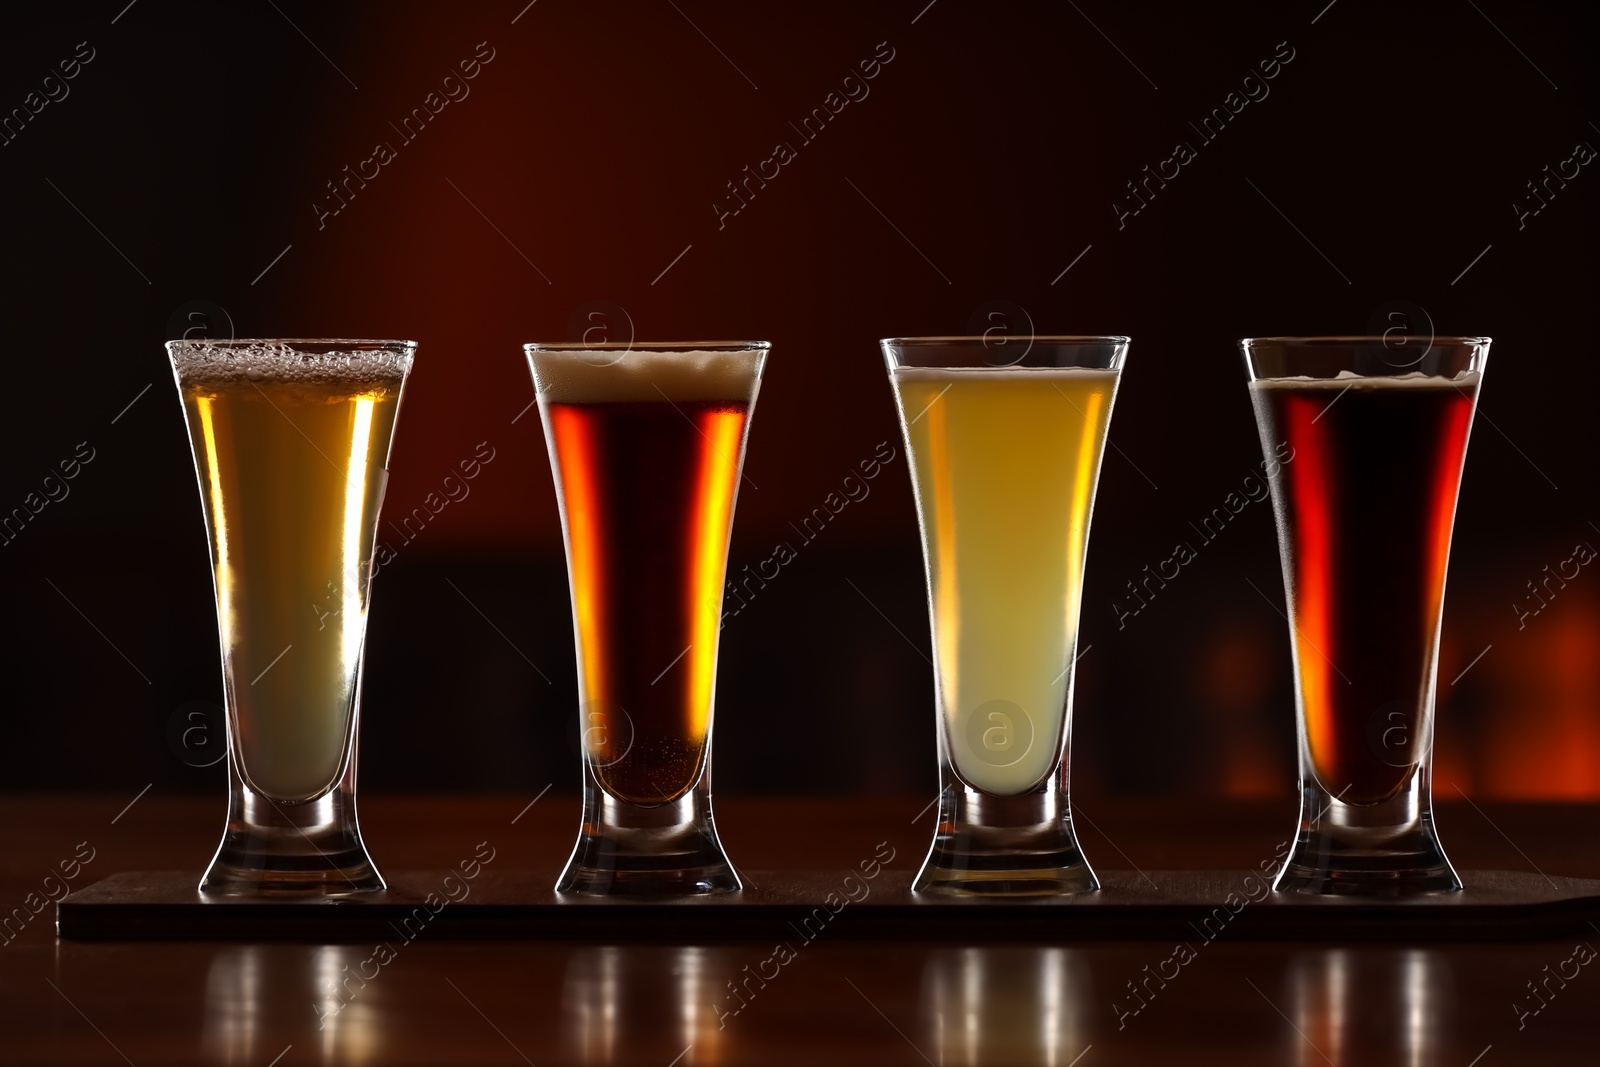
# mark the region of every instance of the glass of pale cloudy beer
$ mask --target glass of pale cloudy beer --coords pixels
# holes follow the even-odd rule
[[[359,702],[373,547],[393,431],[416,344],[406,340],[177,340],[167,344],[187,420],[210,545],[221,645],[230,774],[229,813],[224,838],[200,885],[201,892],[234,895],[288,892],[336,896],[384,889],[360,836],[355,805]]]
[[[1490,340],[1482,337],[1432,337],[1394,332],[1380,337],[1263,338],[1241,341],[1275,508],[1296,682],[1301,812],[1299,834],[1274,887],[1284,892],[1383,895],[1457,890],[1462,887],[1438,840],[1431,811],[1431,761],[1439,642],[1446,573],[1464,456]]]
[[[1098,889],[1098,881],[1077,843],[1069,807],[1070,723],[1082,581],[1090,520],[1110,415],[1129,341],[1127,337],[905,337],[881,341],[910,458],[925,559],[933,642],[941,786],[936,834],[913,889],[956,894],[1050,895]]]
[[[556,886],[559,893],[621,894],[730,893],[742,886],[717,837],[710,807],[710,751],[722,601],[729,542],[749,423],[767,353],[767,342],[703,342],[635,344],[528,344],[525,349],[537,392],[562,520],[574,617],[583,762],[583,817],[578,843]]]

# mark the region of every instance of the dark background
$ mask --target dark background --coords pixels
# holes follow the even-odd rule
[[[1260,463],[1237,337],[1370,331],[1397,300],[1439,330],[1495,337],[1461,498],[1440,669],[1439,792],[1518,797],[1600,797],[1600,578],[1586,570],[1520,630],[1513,602],[1580,541],[1595,543],[1596,163],[1517,225],[1526,183],[1600,137],[1589,5],[1482,3],[983,4],[952,0],[798,5],[715,3],[183,4],[114,0],[9,12],[0,45],[0,114],[9,114],[85,41],[94,58],[0,148],[7,386],[0,401],[0,509],[13,509],[85,440],[95,459],[0,551],[7,598],[0,789],[222,790],[223,767],[194,768],[170,727],[221,692],[205,536],[183,424],[161,343],[199,320],[241,336],[401,336],[421,342],[391,461],[390,514],[410,510],[484,440],[496,459],[378,579],[370,627],[363,737],[363,789],[531,791],[578,784],[570,617],[554,492],[520,342],[566,339],[598,300],[641,340],[757,337],[773,341],[735,527],[732,570],[761,559],[882,441],[901,447],[876,338],[980,330],[998,307],[1012,329],[1133,336],[1097,502],[1084,602],[1072,767],[1080,799],[1127,791],[1284,796],[1294,781],[1289,653],[1270,507],[1255,503],[1122,629],[1111,603]],[[936,778],[927,618],[910,485],[902,455],[724,630],[716,733],[719,790],[931,791]],[[392,128],[482,42],[494,57],[412,143]],[[791,130],[883,42],[894,57],[812,143]],[[1190,129],[1283,43],[1294,56],[1212,143]],[[1111,203],[1182,139],[1198,156],[1120,227]],[[799,156],[720,226],[713,205],[782,140]],[[315,203],[382,140],[398,155],[320,227]]]

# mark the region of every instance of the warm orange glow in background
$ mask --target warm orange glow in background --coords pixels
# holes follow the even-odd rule
[[[495,52],[460,103],[452,103],[320,232],[308,206],[325,181],[359,158],[459,59],[471,55],[479,36],[439,39],[424,6],[388,19],[386,49],[416,76],[362,88],[307,125],[307,148],[288,173],[297,247],[278,268],[279,313],[272,328],[408,336],[421,342],[393,458],[388,507],[409,507],[481,439],[501,454],[471,504],[444,512],[415,551],[425,557],[492,552],[558,557],[561,539],[544,443],[533,411],[511,422],[534,397],[520,343],[576,339],[570,318],[587,301],[606,299],[625,308],[638,338],[757,337],[776,341],[749,446],[749,470],[763,491],[742,494],[730,570],[761,557],[880,439],[899,443],[875,338],[897,332],[962,332],[967,312],[1011,274],[980,248],[1016,247],[1002,219],[955,218],[876,140],[908,115],[899,96],[943,83],[898,22],[855,34],[856,45],[793,40],[793,26],[760,22],[767,82],[754,92],[715,53],[673,71],[669,105],[653,111],[651,74],[616,68],[574,86],[574,58],[601,31],[586,9],[539,4],[510,33],[496,23],[481,32]],[[1538,642],[1488,638],[1469,649],[1467,615],[1506,611],[1473,595],[1474,576],[1457,563],[1447,607],[1438,714],[1439,792],[1455,783],[1485,796],[1600,797],[1600,653],[1587,589],[1575,588]],[[1294,714],[1283,693],[1263,689],[1263,674],[1283,670],[1290,635],[1270,617],[1247,634],[1217,635],[1189,688],[1215,709],[1212,789],[1245,796],[1290,790],[1293,754],[1268,742]],[[1112,256],[1083,273],[1077,297],[1050,311],[1059,249],[1039,261],[1025,300],[1041,328],[1131,330],[1130,385],[1118,405],[1111,436],[1145,463],[1157,452],[1139,442],[1158,427],[1138,320],[1094,314],[1122,285]],[[900,50],[855,108],[721,226],[710,203],[826,85],[819,71],[843,70],[884,38]],[[1153,538],[1142,507],[1121,483],[1139,477],[1114,455],[1095,518],[1080,648],[1112,639],[1106,602],[1138,565],[1118,550]],[[1327,730],[1324,693],[1340,681],[1327,666],[1325,626],[1335,592],[1317,581],[1322,521],[1308,521],[1299,647],[1313,746]],[[894,502],[860,508],[836,534],[835,548],[892,544],[909,554],[918,543],[905,470],[889,470]],[[704,43],[671,8],[633,14],[639,32],[674,50],[704,50]],[[843,178],[916,233],[932,260],[977,288],[957,298]],[[1069,170],[1051,170],[1049,203],[1102,202],[1111,186]],[[709,643],[699,639],[686,658],[692,707],[708,707],[713,682]],[[1092,743],[1098,649],[1082,664],[1077,751]],[[1448,682],[1488,643],[1496,644],[1464,689]],[[1237,437],[1250,432],[1243,375],[1235,375]],[[1477,441],[1467,463],[1469,495],[1475,468],[1498,443]],[[1195,567],[1228,568],[1230,550],[1207,550]],[[1267,574],[1274,543],[1256,535],[1251,546]],[[926,644],[923,618],[908,613],[898,625]],[[1479,540],[1470,510],[1455,539],[1469,547]],[[389,249],[399,269],[366,266],[375,249]],[[1092,121],[1077,127],[1079,138],[1115,136]],[[1463,693],[1497,708],[1458,713]],[[1488,384],[1492,404],[1502,356],[1497,345]],[[1228,487],[1219,477],[1198,491],[1206,498]],[[705,634],[711,616],[697,606],[696,633]],[[897,283],[885,290],[880,277],[889,263]],[[1205,613],[1173,601],[1161,610]]]

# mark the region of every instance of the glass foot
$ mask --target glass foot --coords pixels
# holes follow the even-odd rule
[[[318,800],[294,804],[277,802],[235,787],[231,795],[228,825],[221,844],[198,888],[203,894],[224,896],[301,895],[337,897],[382,891],[387,887],[366,851],[356,821],[353,800],[338,788]]]
[[[1034,793],[1008,797],[990,796],[959,784],[947,784],[940,796],[938,829],[928,855],[912,886],[914,892],[967,896],[1051,896],[1093,891],[1101,886],[1077,844],[1069,810],[1054,775]]]
[[[617,800],[599,788],[586,768],[583,823],[575,849],[556,885],[556,893],[619,896],[652,896],[718,894],[741,891],[742,882],[723,851],[712,819],[709,796],[702,784],[675,800],[657,805],[644,806]]]
[[[1302,819],[1296,842],[1274,884],[1276,892],[1368,896],[1398,896],[1459,891],[1463,886],[1438,841],[1424,787],[1418,782],[1419,774],[1396,796],[1373,806],[1340,803],[1317,785],[1302,786]]]

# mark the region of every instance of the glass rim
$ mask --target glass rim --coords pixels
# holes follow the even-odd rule
[[[1386,335],[1335,335],[1294,337],[1290,336],[1240,338],[1238,344],[1244,347],[1260,344],[1299,345],[1380,344],[1393,343],[1398,339],[1402,341],[1427,340],[1431,346],[1476,345],[1492,344],[1492,338],[1485,336],[1446,336],[1415,333],[1401,333]]]
[[[627,351],[634,350],[647,352],[658,351],[766,352],[771,349],[772,343],[768,341],[690,341],[644,342],[635,340],[627,342],[606,342],[596,343],[574,342],[539,342],[523,343],[525,353],[544,352]]]
[[[988,343],[985,335],[941,335],[935,336],[891,337],[878,340],[881,346],[909,347],[942,345],[969,342],[983,344]],[[1131,337],[1122,335],[1071,335],[1027,334],[1019,335],[1019,339],[1025,337],[1030,343],[1059,344],[1131,344]]]
[[[288,347],[357,348],[375,348],[415,350],[419,343],[411,340],[356,338],[237,338],[215,339],[203,338],[199,339],[175,339],[164,342],[168,349],[175,347],[216,348],[241,348],[253,346],[275,345]]]

